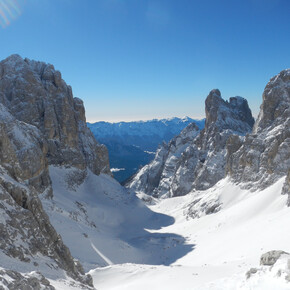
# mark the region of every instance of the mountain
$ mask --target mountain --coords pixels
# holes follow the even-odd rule
[[[60,166],[64,168],[74,168],[79,171],[70,185],[81,183],[89,171],[95,174],[110,174],[107,150],[104,145],[98,144],[86,125],[84,109],[82,101],[73,97],[71,88],[64,83],[59,72],[51,65],[22,58],[18,55],[13,55],[0,62],[0,128],[1,132],[0,169],[0,189],[1,193],[0,208],[1,215],[0,224],[1,237],[0,246],[1,273],[4,286],[10,288],[18,284],[28,288],[35,284],[34,289],[42,287],[49,289],[54,288],[47,279],[58,280],[70,278],[75,285],[89,289],[93,287],[91,277],[85,273],[80,263],[72,257],[69,249],[63,242],[62,238],[51,223],[41,200],[46,200],[54,203],[54,191],[50,171],[50,166]],[[31,274],[30,271],[38,271]]]
[[[147,207],[134,193],[130,193],[115,180],[111,175],[106,147],[97,142],[86,125],[84,108],[81,100],[73,97],[71,88],[62,80],[60,73],[51,65],[22,58],[18,55],[13,55],[0,62],[0,130],[1,134],[0,155],[0,289],[93,289],[98,283],[94,282],[88,271],[118,263],[161,264],[168,265],[192,249],[192,245],[186,245],[183,237],[173,233],[158,234],[150,233],[147,229],[156,230],[171,224],[175,221],[169,215],[156,213]],[[173,246],[160,248],[159,241]]]
[[[289,289],[290,273],[290,233],[286,230],[290,221],[289,200],[289,122],[290,70],[285,70],[270,80],[265,89],[260,114],[255,124],[245,98],[235,97],[225,102],[218,90],[212,90],[206,100],[206,111],[207,121],[202,131],[193,122],[167,144],[162,145],[155,158],[144,171],[139,181],[134,177],[139,193],[121,186],[111,175],[106,147],[97,142],[87,126],[82,101],[73,97],[70,89],[53,66],[12,55],[0,63],[0,289],[178,289]]]
[[[265,188],[277,181],[280,178],[288,174],[288,178],[285,183],[284,194],[289,189],[290,163],[290,69],[281,72],[269,81],[263,93],[263,102],[261,106],[259,115],[255,123],[252,133],[246,136],[245,140],[241,141],[234,135],[229,141],[228,148],[227,172],[236,183],[243,183],[244,187],[253,189],[260,188]]]
[[[206,101],[207,119],[205,129],[199,133],[194,126],[187,128],[178,136],[174,138],[156,154],[154,161],[139,171],[129,185],[138,189],[140,197],[147,202],[153,211],[171,216],[176,221],[168,226],[154,231],[155,234],[173,232],[186,238],[186,243],[194,248],[168,267],[162,265],[152,266],[131,264],[113,265],[105,269],[96,269],[90,272],[94,281],[107,277],[98,284],[103,290],[115,285],[121,289],[159,289],[163,287],[167,289],[260,289],[289,289],[290,277],[289,257],[290,247],[290,233],[284,229],[288,227],[290,218],[289,203],[290,188],[289,157],[290,81],[290,68],[281,72],[270,80],[263,93],[263,101],[258,118],[254,123],[245,100],[241,98],[234,98],[228,102],[222,101],[219,91],[215,90],[210,93]],[[184,173],[189,172],[194,173],[195,169],[187,154],[191,148],[195,149],[195,156],[200,156],[200,151],[205,150],[205,157],[202,163],[208,163],[209,177],[215,174],[224,173],[223,177],[213,185],[207,185],[207,173],[201,182]],[[174,196],[173,181],[181,178],[192,187],[184,196]],[[165,195],[161,189],[167,186],[171,191]],[[209,162],[216,156],[221,156],[214,163]],[[182,170],[174,170],[174,166],[182,166]],[[199,172],[205,174],[202,164]],[[231,130],[227,136],[224,131]],[[209,178],[209,183],[215,179]]]
[[[222,99],[220,91],[216,89],[211,91],[205,102],[205,108],[206,118],[205,127],[200,133],[196,126],[190,125],[182,131],[180,135],[171,140],[168,145],[165,144],[158,150],[154,159],[151,163],[142,168],[128,184],[128,187],[134,190],[157,197],[168,197],[184,195],[193,190],[204,190],[210,188],[225,176],[226,154],[226,145],[227,141],[231,135],[243,136],[251,131],[254,121],[246,99],[239,97],[232,97],[228,102]]]
[[[96,139],[107,146],[110,158],[110,163],[114,176],[119,182],[123,182],[135,173],[138,169],[151,161],[159,145],[170,140],[184,129],[188,125],[193,122],[197,125],[199,129],[203,129],[205,120],[195,120],[188,117],[182,118],[178,118],[174,118],[157,120],[157,119],[147,121],[125,122],[112,123],[104,122],[98,122],[91,124],[87,124],[93,133]]]

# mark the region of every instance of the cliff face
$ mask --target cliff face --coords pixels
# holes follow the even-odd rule
[[[110,174],[107,150],[104,146],[97,143],[92,134],[86,125],[84,106],[81,100],[77,98],[73,98],[71,87],[62,80],[60,72],[55,70],[53,66],[45,63],[23,59],[17,55],[13,55],[0,62],[0,102],[9,109],[10,113],[18,120],[34,126],[38,128],[46,142],[47,151],[46,155],[49,164],[74,166],[80,169],[90,168],[95,174],[104,173]]]
[[[150,195],[161,196],[166,196],[168,197],[174,194],[172,191],[172,181],[177,168],[178,168],[178,164],[183,153],[190,145],[193,141],[196,136],[200,131],[196,125],[192,123],[185,128],[181,133],[170,141],[169,144],[163,143],[157,151],[154,160],[150,163],[142,168],[129,183],[128,186],[134,190],[143,192]]]
[[[104,146],[97,143],[86,125],[84,108],[81,100],[73,98],[71,88],[62,80],[59,72],[54,70],[53,66],[38,62],[23,59],[16,54],[0,62],[0,179],[0,230],[1,234],[0,247],[1,266],[8,269],[23,272],[38,270],[47,277],[60,278],[65,278],[67,274],[88,287],[92,286],[91,277],[85,275],[81,265],[71,255],[69,250],[64,244],[60,236],[51,224],[39,198],[39,193],[44,198],[53,198],[53,193],[49,171],[49,165],[77,168],[81,172],[80,176],[85,177],[87,169],[96,174],[103,173],[110,173],[107,150]]]
[[[284,176],[288,174],[288,178],[285,183],[283,193],[289,193],[290,144],[290,68],[281,72],[276,76],[272,78],[266,86],[263,95],[263,101],[258,118],[254,125],[253,132],[246,136],[244,142],[238,143],[233,136],[228,143],[229,152],[227,162],[227,172],[235,182],[242,183],[245,187],[253,189],[265,188]]]
[[[41,137],[40,131],[35,127],[22,122],[14,118],[2,104],[0,104],[0,126],[1,140],[0,163],[0,231],[1,235],[0,244],[0,248],[1,266],[10,270],[16,270],[21,272],[37,270],[41,272],[47,277],[55,277],[64,278],[63,274],[57,273],[61,270],[65,270],[68,275],[84,284],[91,285],[90,277],[85,276],[81,265],[73,259],[68,249],[63,243],[61,238],[50,223],[48,216],[44,211],[38,195],[41,192],[48,197],[52,195],[51,181],[48,173],[47,160],[46,158],[47,148],[46,144]],[[15,274],[16,279],[15,283],[22,277]]]
[[[197,128],[190,126],[184,129],[182,133],[171,141],[168,146],[164,145],[157,153],[153,162],[141,169],[127,186],[138,191],[157,196],[169,197],[173,196],[184,195],[193,190],[204,190],[209,188],[215,184],[225,176],[226,152],[226,142],[231,135],[237,134],[242,136],[251,131],[254,121],[246,99],[239,97],[233,97],[228,102],[223,100],[219,90],[212,90],[207,98],[205,102],[206,120],[205,128],[199,132]]]

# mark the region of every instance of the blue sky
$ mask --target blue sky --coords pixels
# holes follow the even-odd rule
[[[1,39],[0,60],[15,52],[22,56],[51,63],[61,72],[65,81],[72,86],[75,97],[83,99],[86,109],[87,121],[105,121],[134,120],[180,116],[187,116],[199,118],[204,116],[204,101],[210,90],[218,87],[225,99],[237,95],[247,98],[254,115],[258,113],[264,87],[270,78],[282,70],[290,67],[290,0],[113,0],[0,0],[10,7],[10,14],[0,4],[0,27]],[[19,4],[19,9],[10,5],[14,3]],[[6,16],[6,21],[1,12],[1,7]]]

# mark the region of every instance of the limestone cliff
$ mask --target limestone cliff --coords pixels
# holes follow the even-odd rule
[[[289,189],[290,151],[290,68],[281,72],[270,80],[266,86],[263,95],[263,101],[261,106],[259,115],[254,125],[253,132],[247,136],[243,142],[237,142],[236,137],[232,137],[228,143],[229,152],[227,160],[227,172],[235,182],[242,183],[243,186],[254,190],[258,188],[265,188],[284,176],[288,175],[282,192],[290,194]]]
[[[211,91],[206,99],[205,104],[206,119],[205,128],[200,132],[196,126],[190,125],[182,131],[182,133],[171,141],[168,145],[164,145],[158,150],[154,160],[151,163],[140,170],[127,186],[137,191],[156,196],[170,197],[175,196],[184,195],[193,190],[204,190],[209,188],[215,184],[225,176],[226,152],[226,142],[231,135],[236,134],[242,136],[251,131],[254,121],[246,99],[239,97],[233,97],[228,101],[223,100],[219,90],[216,89]]]
[[[49,165],[77,168],[81,172],[80,176],[84,178],[88,169],[96,174],[104,173],[110,174],[109,162],[106,147],[97,143],[86,124],[84,107],[81,100],[73,97],[71,88],[62,80],[60,72],[56,71],[52,65],[21,58],[17,55],[13,55],[0,62],[0,181],[0,251],[1,267],[8,269],[10,274],[15,278],[15,286],[20,281],[26,281],[19,272],[39,271],[46,277],[55,279],[69,276],[81,283],[82,287],[89,288],[93,287],[91,277],[86,275],[80,263],[72,257],[69,250],[64,244],[61,237],[52,226],[46,213],[43,209],[39,196],[41,194],[43,198],[53,198],[53,193],[49,171]],[[42,283],[41,273],[39,279],[34,277],[35,283]],[[46,289],[52,289],[49,284]]]

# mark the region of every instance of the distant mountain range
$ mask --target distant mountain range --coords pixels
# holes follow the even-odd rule
[[[145,121],[122,122],[114,123],[105,122],[87,123],[88,126],[98,141],[106,145],[109,151],[110,165],[115,178],[122,183],[136,172],[141,167],[148,163],[153,159],[158,146],[164,142],[169,142],[173,137],[177,135],[186,127],[191,123],[195,123],[200,130],[203,129],[205,123],[205,119],[200,120],[196,120],[189,117],[180,118],[174,117],[175,118],[161,119],[156,119]]]

